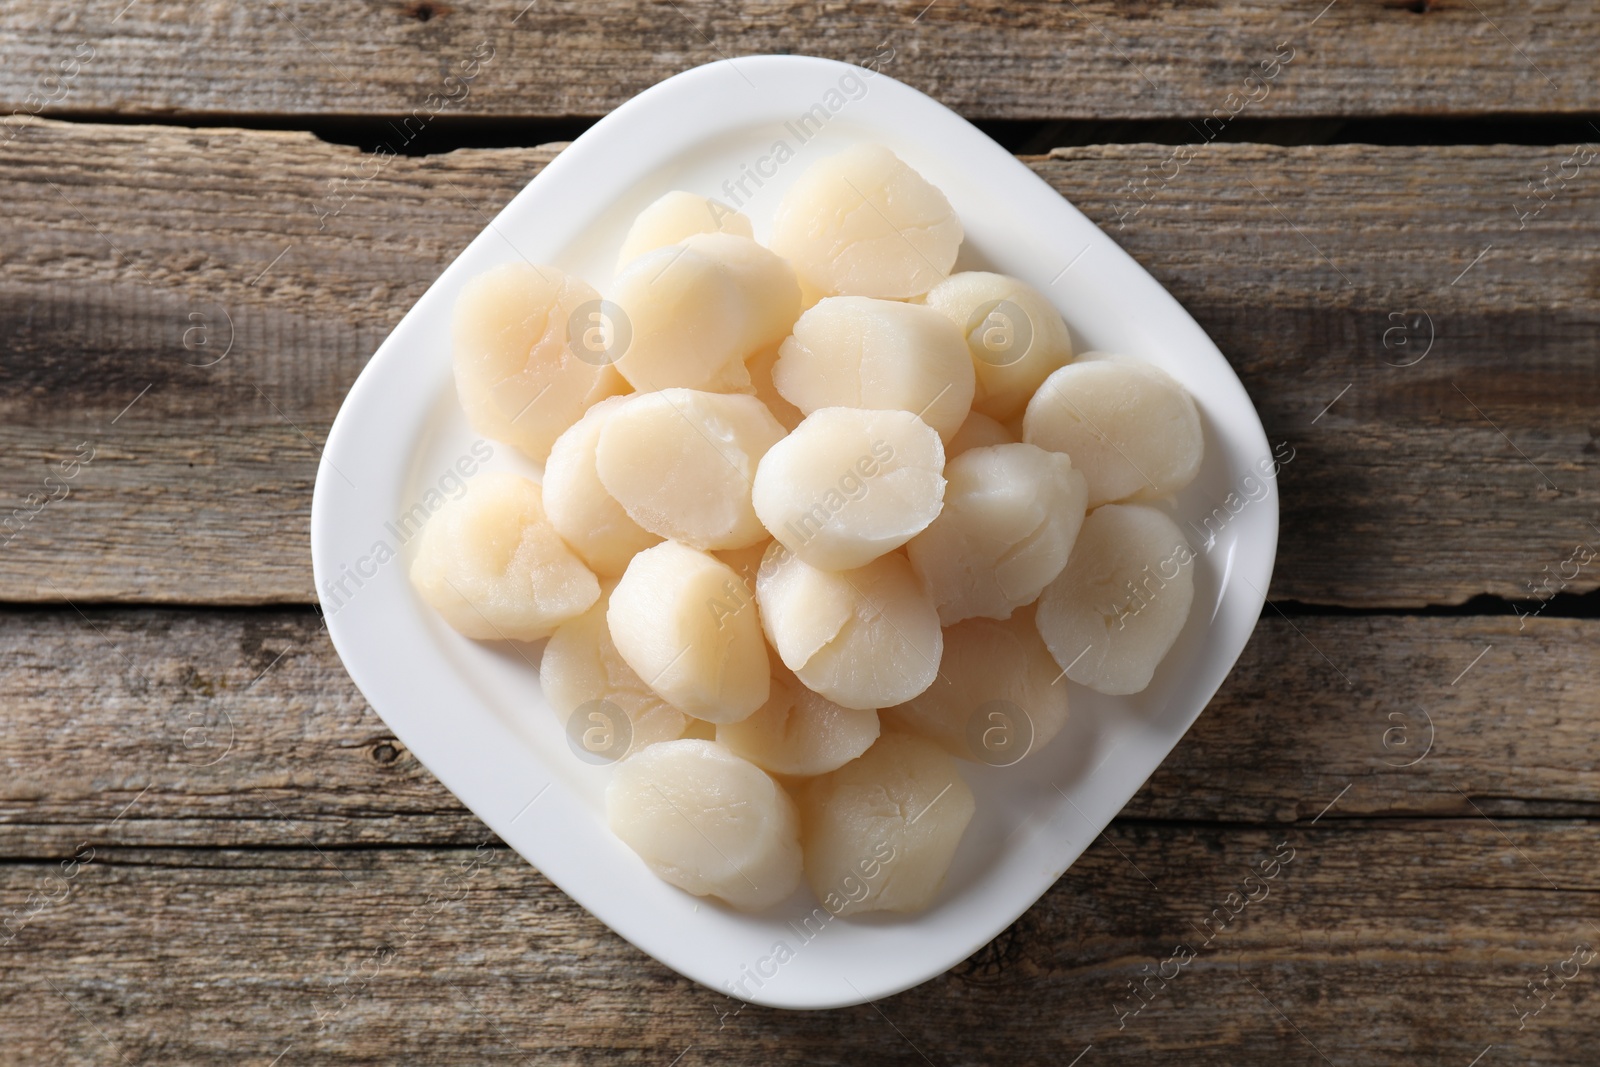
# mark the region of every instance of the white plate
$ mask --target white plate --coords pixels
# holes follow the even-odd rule
[[[451,264],[385,341],[353,386],[330,432],[316,484],[310,527],[315,578],[335,647],[362,693],[405,745],[500,837],[613,930],[660,961],[708,987],[765,1005],[824,1009],[883,997],[938,975],[992,939],[1045,892],[1123,806],[1195,720],[1234,663],[1254,628],[1270,578],[1277,537],[1277,489],[1255,467],[1271,455],[1256,411],[1224,357],[1178,303],[1101,231],[1006,151],[942,105],[887,76],[815,58],[764,55],[700,66],[655,86],[600,121],[547,166]],[[635,212],[671,188],[742,201],[761,238],[782,192],[810,162],[860,139],[884,143],[945,192],[967,229],[960,267],[996,269],[1025,279],[1051,296],[1071,326],[1078,349],[1112,350],[1147,359],[1175,375],[1195,397],[1205,425],[1207,453],[1201,474],[1172,509],[1181,524],[1221,510],[1228,518],[1198,566],[1191,620],[1146,692],[1112,699],[1074,686],[1071,724],[1051,745],[1009,769],[962,764],[978,807],[936,906],[916,917],[831,920],[807,940],[800,922],[818,906],[806,890],[760,917],[738,914],[659,882],[604,826],[601,794],[611,769],[575,759],[537,684],[537,649],[477,644],[451,632],[414,595],[405,576],[412,549],[398,520],[456,488],[450,473],[477,442],[455,403],[448,344],[452,304],[468,278],[516,257],[559,265],[605,291],[617,248]],[[495,444],[488,466],[537,473],[506,446]],[[779,140],[794,153],[780,166],[770,156]]]

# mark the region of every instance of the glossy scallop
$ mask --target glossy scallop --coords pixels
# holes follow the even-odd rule
[[[845,570],[864,565],[914,537],[940,514],[945,487],[943,448],[936,433],[910,412],[827,407],[813,413],[765,454],[757,470],[751,493],[752,506],[766,530],[807,563],[824,569]]]
[[[1005,618],[1022,605],[1032,603],[1065,566],[1085,515],[1086,482],[1068,456],[1019,443],[981,447],[964,452],[946,466],[945,506],[936,519],[907,545],[908,556],[936,603],[944,626],[972,617]]]
[[[884,146],[864,143],[818,161],[801,174],[785,195],[775,215],[771,243],[776,252],[789,260],[810,287],[824,293],[903,299],[924,294],[950,272],[963,238],[962,227],[944,194]]]
[[[874,709],[905,702],[928,688],[937,674],[943,644],[935,606],[904,557],[892,552],[863,567],[841,572],[818,570],[777,544],[770,548],[757,581],[757,598],[765,633],[782,660],[810,689],[847,708]]]
[[[837,916],[877,911],[917,913],[931,905],[939,892],[976,804],[953,759],[933,742],[912,735],[887,733],[860,758],[806,784],[800,795],[806,880],[824,907]]]
[[[551,267],[518,262],[499,266],[466,283],[453,311],[453,366],[458,397],[474,429],[488,437],[509,443],[531,458],[542,463],[555,440],[597,401],[626,391],[627,385],[603,355],[597,357],[584,343],[606,330],[606,316],[598,293],[582,281]]]
[[[1032,609],[1022,609],[1007,620],[973,618],[945,629],[941,673],[929,689],[906,703],[881,713],[890,727],[929,738],[955,757],[996,766],[1010,766],[1045,747],[1060,731],[1068,719],[1068,690],[1060,669],[1035,628]]]
[[[423,527],[418,552],[409,573],[412,584],[427,603],[459,632],[470,638],[533,641],[549,636],[559,624],[586,611],[600,596],[598,579],[558,535],[545,516],[538,484],[519,476],[492,471],[479,474],[460,497],[447,502]]]
[[[769,698],[769,663],[756,606],[736,572],[710,554],[668,540],[634,556],[611,596],[606,618],[614,644],[628,666],[668,703],[690,716],[716,723],[736,721],[756,711]]]
[[[752,715],[741,721],[717,726],[716,739],[731,751],[774,774],[802,777],[816,776],[836,769],[865,752],[879,736],[879,717],[874,709],[847,709],[810,690],[781,664],[775,664],[769,700]]]
[[[1181,632],[1193,603],[1194,554],[1176,525],[1164,513],[1146,505],[1106,505],[1093,510],[1083,524],[1073,553],[1061,575],[1046,588],[1038,603],[1036,621],[1041,636],[1069,679],[1102,693],[1120,695],[1143,691]]]
[[[750,219],[722,202],[681,190],[675,190],[665,194],[645,208],[636,218],[624,240],[618,256],[619,269],[646,253],[659,248],[675,245],[696,234],[722,232],[751,239],[753,232]]]
[[[613,762],[653,744],[683,736],[689,725],[688,717],[660,697],[629,667],[612,641],[606,618],[609,601],[609,589],[588,611],[561,624],[547,642],[540,663],[540,684],[546,698],[574,742],[596,763]]]
[[[1068,454],[1088,481],[1088,506],[1094,508],[1105,502],[1166,497],[1186,487],[1197,475],[1203,454],[1202,429],[1194,402],[1174,378],[1150,364],[1121,357],[1094,357],[1063,367],[1049,376],[1029,403],[1024,420],[1023,440],[1040,447]]]
[[[1000,444],[1015,443],[1019,440],[1004,424],[978,411],[972,411],[946,445],[946,456],[947,462],[962,453],[974,448]]]
[[[806,415],[828,406],[902,410],[914,413],[948,441],[961,426],[971,409],[975,380],[972,361],[958,331],[946,318],[922,306],[860,297],[836,297],[823,300],[798,318],[791,336],[782,342],[772,378],[779,393]]]
[[[547,459],[542,486],[545,508],[552,524],[598,575],[619,576],[634,554],[659,542],[663,538],[640,527],[605,489],[597,470],[596,457],[602,426],[629,398],[613,397],[598,403],[556,440]]]
[[[738,909],[756,912],[786,899],[799,885],[802,867],[796,807],[782,788],[764,771],[713,741],[682,739],[654,745],[619,765],[605,793],[608,826],[660,878],[694,895],[717,897]]]
[[[991,272],[961,272],[939,283],[926,296],[927,306],[945,315],[963,332],[977,376],[973,409],[1002,421],[1021,414],[1036,390],[1051,373],[1072,361],[1073,349],[1068,328],[1053,304],[1039,291],[1015,278]]]
[[[616,343],[615,368],[640,392],[676,387],[721,391],[749,390],[751,381],[744,360],[788,335],[800,311],[800,292],[790,265],[751,239],[727,233],[694,234],[678,244],[644,253],[622,269],[613,283],[612,300],[620,311],[618,329],[626,332],[626,341]]]
[[[784,436],[783,428],[754,396],[673,388],[630,397],[605,419],[596,444],[595,465],[599,481],[635,524],[653,534],[704,549],[732,549],[756,543],[768,535],[752,504],[752,487],[761,458]]]

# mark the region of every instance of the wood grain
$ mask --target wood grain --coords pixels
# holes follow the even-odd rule
[[[1579,943],[1595,943],[1593,827],[1575,823],[1494,826],[1479,819],[1279,828],[1114,826],[1022,920],[953,971],[880,1004],[818,1013],[753,1008],[681,978],[624,943],[505,849],[323,851],[136,849],[97,845],[89,862],[64,868],[57,862],[0,866],[0,902],[35,911],[0,953],[0,1004],[7,1020],[5,1063],[368,1064],[411,1063],[810,1064],[1064,1065],[1093,1046],[1080,1064],[1143,1063],[1157,1057],[1204,1065],[1311,1063],[1466,1064],[1492,1044],[1500,1063],[1592,1064],[1594,975],[1584,970],[1519,1031],[1527,982],[1553,974]],[[1181,944],[1196,955],[1131,1018],[1129,984],[1157,972]],[[1245,886],[1244,877],[1275,855],[1290,858],[1272,878]]]
[[[486,831],[379,721],[347,677],[315,615],[308,611],[185,612],[93,609],[0,614],[0,693],[5,694],[6,728],[0,735],[0,857],[50,856],[92,832],[104,843],[130,846],[339,847],[466,845]],[[1410,817],[1594,818],[1600,787],[1600,623],[1591,620],[1478,618],[1308,617],[1285,621],[1269,611],[1230,677],[1194,728],[1126,808],[1125,819],[1303,824],[1350,818]],[[1058,744],[1047,757],[1071,767],[1071,753]]]
[[[1600,104],[1586,43],[1600,34],[1600,14],[1587,4],[1447,0],[1418,4],[1371,0],[1280,5],[1251,0],[1212,0],[1197,4],[985,0],[901,0],[886,4],[804,4],[783,0],[611,0],[505,0],[481,4],[385,0],[343,6],[288,0],[259,5],[223,5],[197,0],[146,3],[106,0],[68,14],[46,0],[21,0],[0,16],[0,107],[165,116],[232,114],[389,116],[409,113],[435,93],[452,99],[460,114],[523,117],[600,116],[664,77],[702,63],[761,53],[798,52],[860,63],[870,60],[970,118],[1201,118],[1230,105],[1230,94],[1257,93],[1251,117],[1593,112]],[[1279,53],[1293,58],[1262,91],[1244,81]],[[484,47],[493,51],[469,82],[451,82],[462,61]],[[62,62],[86,55],[64,81]]]
[[[1252,394],[1272,441],[1295,450],[1279,481],[1284,509],[1274,599],[1374,609],[1517,597],[1528,617],[1266,612],[1238,665],[1195,727],[1088,852],[1018,921],[949,974],[877,1005],[808,1014],[746,1007],[641,955],[503,846],[388,731],[351,684],[312,609],[306,526],[319,447],[364,361],[435,276],[560,146],[382,159],[298,133],[120,125],[131,118],[303,126],[356,119],[367,133],[422,108],[496,129],[604,113],[660,78],[715,59],[790,50],[873,64],[975,119],[1069,120],[1364,117],[1589,116],[1600,110],[1591,52],[1600,10],[1551,0],[1341,0],[1337,3],[961,0],[863,5],[691,0],[365,0],[357,4],[19,0],[1,13],[0,165],[0,852],[0,1064],[825,1064],[948,1065],[1593,1063],[1596,1001],[1588,968],[1536,1014],[1527,990],[1600,935],[1595,819],[1600,788],[1600,622],[1535,611],[1553,590],[1593,594],[1600,561],[1569,570],[1579,544],[1600,552],[1600,183],[1578,147],[1112,146],[1059,150],[1026,162],[1134,255],[1215,338]],[[1202,929],[1264,858],[1290,847],[1295,856],[1236,920]],[[1199,953],[1136,1017],[1128,992],[1184,944]]]
[[[21,505],[81,442],[96,448],[95,459],[0,552],[0,580],[11,601],[306,602],[311,598],[306,526],[318,449],[342,398],[370,352],[442,268],[555,150],[466,150],[424,159],[390,158],[370,181],[347,183],[363,156],[301,135],[31,122],[0,157],[10,237],[0,255],[0,445],[13,460],[0,473],[0,497]],[[1171,148],[1135,146],[1061,150],[1031,165],[1117,239],[1184,303],[1219,343],[1256,401],[1271,440],[1296,450],[1281,478],[1284,514],[1274,598],[1366,606],[1458,603],[1480,593],[1527,598],[1584,542],[1600,550],[1600,368],[1592,352],[1600,312],[1600,183],[1582,171],[1521,228],[1514,210],[1526,178],[1573,156],[1571,149],[1209,146],[1164,186],[1127,184],[1164,171]],[[319,220],[329,180],[342,180],[343,210]],[[1596,589],[1599,566],[1569,574],[1568,592]]]

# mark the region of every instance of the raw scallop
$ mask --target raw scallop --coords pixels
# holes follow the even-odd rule
[[[1176,380],[1157,367],[1123,357],[1087,357],[1052,373],[1029,403],[1024,420],[1024,441],[1069,456],[1088,481],[1088,507],[1094,508],[1105,502],[1170,496],[1188,485],[1198,473],[1203,451],[1201,427],[1195,403]]]
[[[936,609],[904,557],[892,552],[858,569],[839,572],[814,569],[779,544],[772,545],[757,580],[757,599],[764,631],[786,666],[814,691],[847,708],[873,709],[901,704],[927,689],[937,674],[943,644]]]
[[[675,245],[696,234],[722,232],[749,238],[754,236],[750,219],[719,201],[679,190],[668,192],[645,208],[635,220],[624,240],[618,258],[618,269],[622,268],[641,255],[659,248]]]
[[[1085,481],[1068,456],[1021,443],[988,446],[967,451],[946,465],[945,507],[931,525],[907,544],[909,558],[937,604],[942,624],[947,626],[969,617],[1006,618],[1019,607],[1033,602],[1066,564],[1085,514]]]
[[[760,911],[789,897],[799,885],[802,866],[796,807],[784,791],[767,773],[713,741],[682,739],[654,745],[620,764],[606,791],[607,820],[612,831],[647,863],[656,876],[694,895],[714,896],[743,911]]]
[[[1039,633],[1070,680],[1105,694],[1123,695],[1142,691],[1182,630],[1193,600],[1193,564],[1196,557],[1176,525],[1163,513],[1145,505],[1106,505],[1093,510],[1085,520],[1066,568],[1040,597],[1036,619]]]
[[[745,361],[754,393],[786,430],[793,430],[805,416],[802,412],[779,394],[773,382],[772,373],[780,353],[780,345],[775,344],[762,349]]]
[[[628,386],[604,356],[586,347],[586,339],[605,335],[610,323],[597,291],[553,267],[518,262],[499,266],[465,283],[453,312],[453,367],[458,397],[475,431],[511,444],[533,460],[542,462],[556,438],[579,419],[590,405],[609,396],[625,392]]]
[[[1010,766],[1049,743],[1068,721],[1068,690],[1059,668],[1038,633],[1031,609],[1022,609],[1008,620],[970,619],[946,629],[940,675],[927,691],[905,704],[881,713],[891,727],[929,738],[956,757],[997,766]]]
[[[863,754],[879,736],[878,712],[871,709],[846,709],[811,691],[780,664],[774,667],[770,698],[756,713],[738,722],[717,726],[717,740],[731,751],[770,772],[790,776],[814,776],[832,771]]]
[[[999,444],[1016,443],[1018,439],[1006,426],[981,412],[973,411],[946,445],[946,457],[947,463],[963,452],[975,448]]]
[[[1003,421],[1021,414],[1037,388],[1053,371],[1073,361],[1073,350],[1069,332],[1058,311],[1042,293],[1016,278],[990,272],[961,272],[936,285],[927,295],[925,304],[947,316],[963,332],[972,357],[977,380],[973,409]]]
[[[840,571],[862,566],[913,538],[939,515],[945,490],[944,451],[937,434],[913,414],[903,411],[826,408],[816,411],[766,453],[758,467],[751,494],[754,511],[768,531],[801,559],[819,568]]]
[[[571,720],[575,714],[597,719],[592,726],[606,735],[599,744],[584,746],[602,762],[623,758],[649,745],[683,736],[689,725],[688,717],[658,696],[625,662],[612,641],[606,619],[610,590],[585,613],[560,625],[547,643],[539,666],[540,684],[546,698],[571,737],[586,737],[587,722],[574,729]],[[619,713],[627,718],[627,726],[610,719]]]
[[[783,341],[772,374],[777,391],[806,415],[827,407],[898,409],[918,415],[948,442],[970,413],[975,380],[972,362],[959,332],[944,316],[922,306],[861,297],[826,298],[798,318],[791,337]]]
[[[633,558],[611,596],[606,618],[614,644],[628,666],[667,702],[687,715],[717,723],[737,721],[756,711],[769,697],[769,662],[755,604],[736,572],[709,554],[669,540],[642,552]]]
[[[950,756],[929,740],[904,734],[885,733],[864,756],[806,785],[800,793],[806,880],[824,907],[837,916],[875,911],[912,913],[924,910],[934,901],[975,808],[973,796]]]
[[[417,555],[410,569],[410,580],[419,593],[452,627],[469,638],[533,641],[549,636],[559,624],[586,611],[600,596],[598,579],[562,540],[545,516],[538,484],[516,475],[488,470],[469,483],[464,495],[445,503],[423,526]]]
[[[598,575],[619,576],[634,554],[659,542],[663,538],[641,528],[603,487],[596,468],[596,453],[603,424],[629,397],[612,397],[597,404],[554,442],[544,469],[543,500],[552,525]]]
[[[679,387],[720,391],[747,391],[752,383],[743,360],[787,336],[800,312],[800,293],[792,269],[783,260],[749,238],[724,233],[695,234],[676,245],[650,251],[629,263],[614,280],[612,299],[621,310],[619,330],[627,330],[626,345],[620,344],[615,368],[640,392]]]
[[[825,293],[904,299],[924,294],[950,272],[963,237],[962,226],[943,193],[883,146],[866,143],[820,160],[802,173],[784,197],[775,215],[770,246],[790,262],[810,287]]]
[[[630,397],[606,418],[599,434],[595,460],[599,481],[639,528],[702,549],[732,549],[756,543],[768,536],[752,505],[752,483],[763,455],[784,436],[783,428],[755,397],[674,388]]]

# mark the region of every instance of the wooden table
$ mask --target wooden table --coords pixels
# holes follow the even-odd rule
[[[0,16],[0,161],[0,479],[5,515],[0,622],[0,1061],[19,1064],[357,1063],[898,1064],[1595,1064],[1600,734],[1600,367],[1600,85],[1593,74],[1600,15],[1591,4],[1470,0],[1157,3],[1103,0],[796,4],[777,0],[410,2],[16,0]],[[1141,261],[1217,339],[1292,461],[1281,474],[1283,538],[1269,605],[1241,662],[1196,727],[1088,853],[1018,923],[949,974],[875,1005],[806,1015],[744,1006],[677,976],[624,943],[496,841],[387,731],[344,674],[315,613],[305,530],[319,445],[362,363],[440,269],[586,122],[670,73],[721,57],[773,50],[872,61],[992,129]],[[1204,928],[1211,941],[1177,979],[1138,984]],[[1246,906],[1243,876],[1280,848],[1295,858]],[[429,117],[405,155],[386,150],[415,109]],[[493,52],[465,82],[461,60]]]

